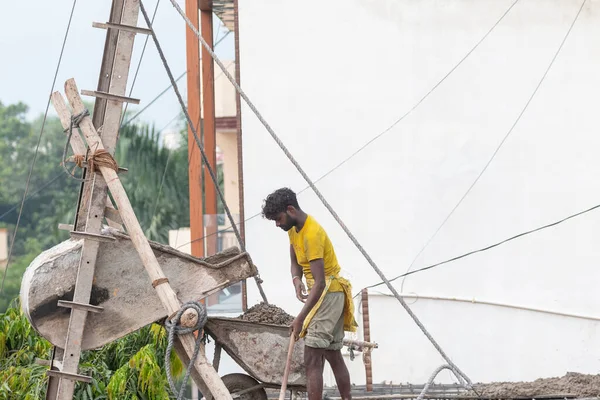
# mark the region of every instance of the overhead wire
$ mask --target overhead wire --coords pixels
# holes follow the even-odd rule
[[[77,0],[73,0],[71,9],[61,49],[51,87],[50,94],[48,95],[48,99],[35,150],[33,159],[31,164],[26,182],[25,189],[20,206],[19,212],[12,237],[8,253],[7,261],[4,270],[2,281],[0,288],[0,293],[4,293],[4,285],[9,268],[13,253],[14,246],[23,210],[23,207],[26,200],[29,187],[33,171],[39,150],[40,145],[43,134],[51,100],[51,95],[54,89],[61,63],[70,29],[73,15],[76,6]]]
[[[399,275],[389,280],[390,283],[400,278],[435,268],[442,265],[468,257],[475,254],[484,252],[514,240],[537,232],[548,228],[556,226],[569,220],[600,208],[600,204],[599,204],[582,211],[575,213],[548,224],[514,235],[508,238],[487,246],[474,250],[468,252],[434,264]],[[380,282],[375,284],[364,287],[363,289],[368,289],[380,286],[384,284],[384,282]]]
[[[469,187],[439,226],[431,237],[427,240],[425,244],[415,257],[408,268],[407,272],[411,270],[414,264],[419,257],[425,250],[441,230],[443,227],[462,203],[486,171],[498,153],[500,149],[514,130],[534,98],[549,72],[562,49],[574,26],[579,17],[584,6],[587,0],[583,0],[579,9],[575,17],[571,23],[558,48],[541,78],[516,119],[495,150],[483,168]],[[401,285],[401,291],[403,290],[404,278]]]

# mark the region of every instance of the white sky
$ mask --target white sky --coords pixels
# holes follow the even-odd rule
[[[22,101],[30,107],[29,119],[44,113],[72,4],[72,0],[52,1],[34,0],[25,1],[4,2],[0,7],[0,49],[4,59],[0,63],[0,101],[6,104]],[[98,77],[104,46],[106,31],[92,27],[92,22],[107,22],[109,17],[111,0],[78,0],[76,7],[55,88],[63,93],[64,81],[74,76],[80,89],[96,90]],[[160,4],[155,20],[154,28],[173,73],[176,78],[186,69],[185,38],[186,25],[169,0],[159,0]],[[169,80],[151,38],[150,37],[132,96],[141,100],[139,105],[129,105],[128,110],[140,110],[169,85]],[[161,129],[178,113],[179,107],[175,94],[171,89],[139,117],[143,120],[155,124],[157,129]],[[232,32],[216,49],[217,54],[223,61],[234,59],[234,36]],[[146,35],[136,35],[128,92],[139,61]],[[214,33],[220,37],[228,31],[214,16]],[[158,0],[145,0],[144,6],[151,17]],[[178,84],[186,101],[186,79],[182,78]],[[146,27],[140,11],[138,25]],[[186,1],[178,0],[182,8]],[[93,101],[92,97],[83,97],[87,101]],[[55,115],[51,105],[50,114]]]

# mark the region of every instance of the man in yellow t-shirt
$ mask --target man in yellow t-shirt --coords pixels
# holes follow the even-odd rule
[[[287,188],[281,188],[270,194],[265,200],[262,213],[265,218],[275,221],[276,226],[287,232],[289,236],[292,280],[298,300],[303,302],[304,306],[292,324],[291,329],[297,340],[302,337],[305,343],[305,362],[308,396],[309,400],[322,400],[324,360],[327,360],[332,368],[341,397],[345,400],[350,399],[350,377],[341,352],[344,331],[356,331],[350,283],[339,275],[340,269],[334,249],[326,232],[314,218],[301,210],[294,192]],[[302,279],[304,275],[309,291],[307,295]]]

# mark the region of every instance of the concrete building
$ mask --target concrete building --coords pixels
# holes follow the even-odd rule
[[[598,146],[600,75],[600,0],[587,1],[542,84],[536,90],[580,9],[582,1],[525,1],[499,0],[468,1],[336,0],[325,2],[240,2],[241,86],[311,178],[318,179],[372,139],[372,143],[317,183],[319,188],[388,278],[436,263],[554,221],[597,204],[600,197]],[[474,381],[523,380],[562,375],[569,371],[596,373],[600,370],[600,301],[595,291],[600,278],[598,236],[600,213],[594,211],[487,251],[394,282],[419,318],[457,365]],[[371,339],[381,345],[372,355],[374,381],[424,383],[443,360],[384,286],[371,289]],[[299,192],[308,186],[248,107],[243,104],[244,210],[247,218],[259,212],[264,197],[273,190],[286,185]],[[294,315],[302,305],[293,297],[286,234],[259,217],[246,222],[247,248],[260,269],[268,299]],[[355,292],[381,280],[310,189],[299,194],[300,204],[325,226],[335,246],[345,276],[352,280]],[[354,384],[365,383],[363,368],[359,358],[350,364]],[[485,167],[485,172],[435,237],[430,239]],[[252,281],[248,283],[250,305],[260,299]],[[445,371],[435,382],[450,383],[455,379]],[[492,28],[490,33],[468,57],[461,61]],[[472,303],[452,300],[475,299]]]

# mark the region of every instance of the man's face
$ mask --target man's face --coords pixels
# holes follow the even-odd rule
[[[280,212],[275,220],[277,228],[278,227],[287,232],[288,231],[296,225],[296,220],[286,212]]]

